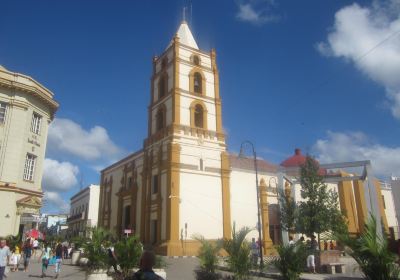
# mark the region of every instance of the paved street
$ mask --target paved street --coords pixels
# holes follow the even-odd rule
[[[193,271],[198,265],[198,258],[168,258],[166,261],[168,265],[166,269],[168,280],[195,280]],[[354,262],[351,258],[344,258],[341,260],[347,264],[347,271],[346,275],[310,274],[307,273],[302,275],[302,279],[313,280],[320,280],[325,279],[334,280],[343,280],[347,279],[350,280],[361,279],[359,272],[355,271]],[[41,272],[41,265],[35,259],[30,266],[28,272],[19,271],[8,274],[7,280],[24,280],[40,278]],[[59,278],[59,279],[78,280],[85,280],[85,272],[81,267],[75,266],[71,266],[69,260],[65,260],[63,264]],[[49,266],[49,267],[46,279],[54,278],[55,275],[54,270],[54,266]],[[265,279],[267,278],[254,277],[252,279]]]
[[[198,260],[195,258],[182,258],[176,259],[172,258],[168,258],[166,262],[168,266],[166,267],[167,275],[168,279],[177,280],[195,280],[194,276],[193,271],[198,264]],[[31,263],[27,272],[20,271],[16,272],[10,272],[8,275],[7,280],[23,280],[40,278],[41,274],[41,264],[35,260],[31,262]],[[62,266],[60,275],[59,275],[58,279],[83,280],[85,279],[85,271],[81,267],[75,266],[70,266],[70,260],[65,260]],[[55,275],[54,270],[54,266],[49,266],[46,279],[54,278]],[[22,269],[22,264],[19,268]]]

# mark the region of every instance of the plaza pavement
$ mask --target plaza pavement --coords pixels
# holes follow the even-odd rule
[[[199,262],[197,258],[166,258],[167,266],[166,271],[168,280],[195,280],[194,269],[198,266]],[[362,279],[361,274],[353,269],[354,261],[350,258],[345,258],[340,262],[346,262],[347,273],[343,275],[343,274],[330,275],[326,274],[302,274],[302,279],[313,280],[349,280]],[[41,271],[41,265],[37,260],[33,260],[30,265],[28,272],[24,272],[21,270],[17,272],[10,272],[5,280],[27,280],[40,279]],[[71,280],[85,280],[85,272],[82,267],[70,265],[70,260],[64,260],[58,279]],[[55,274],[54,270],[54,266],[49,266],[46,279],[54,279]],[[263,280],[268,278],[256,277],[252,277],[253,280],[258,279]],[[270,277],[276,279],[277,274],[270,275],[276,277]]]

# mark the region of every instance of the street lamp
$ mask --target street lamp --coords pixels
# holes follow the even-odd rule
[[[239,158],[241,158],[245,157],[244,154],[244,145],[247,144],[251,146],[252,148],[253,155],[254,159],[254,166],[256,178],[256,184],[257,204],[257,211],[258,225],[257,227],[259,236],[259,240],[260,260],[260,266],[263,266],[263,262],[262,239],[262,230],[261,226],[260,209],[260,196],[258,184],[258,176],[257,159],[256,152],[253,143],[247,140],[241,143]]]

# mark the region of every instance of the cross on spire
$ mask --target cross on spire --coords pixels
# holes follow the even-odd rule
[[[183,22],[186,22],[186,7],[183,7]]]

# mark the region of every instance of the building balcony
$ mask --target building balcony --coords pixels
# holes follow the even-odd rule
[[[71,223],[81,221],[85,219],[85,212],[81,212],[81,213],[71,216],[67,218],[67,223]]]

